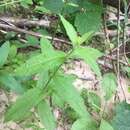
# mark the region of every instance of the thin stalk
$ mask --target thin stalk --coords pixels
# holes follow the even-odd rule
[[[58,71],[64,63],[73,52],[74,50],[72,47],[72,50],[68,53],[64,59],[64,61],[58,66],[54,72],[50,77],[46,84],[45,85],[44,89],[43,87],[44,92],[47,91],[48,91],[48,87],[50,86],[48,86],[50,82],[51,82],[53,78],[57,73]]]
[[[117,33],[117,80],[118,88],[120,86],[122,90],[125,100],[126,100],[125,92],[124,91],[123,87],[121,83],[120,74],[120,28],[121,30],[120,21],[120,4],[121,0],[118,0],[118,8],[117,21],[117,28],[118,26]]]
[[[126,48],[127,38],[126,35],[127,37],[127,32],[126,28],[128,21],[128,16],[126,15],[128,15],[127,11],[128,13],[128,8],[126,0],[123,0],[124,4],[125,15],[124,19],[123,28],[123,49],[124,57],[127,63],[129,63],[126,55],[126,50],[125,52]]]

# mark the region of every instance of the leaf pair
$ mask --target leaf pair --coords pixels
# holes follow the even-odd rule
[[[60,18],[65,28],[67,34],[73,45],[74,46],[79,45],[86,41],[87,41],[92,37],[93,33],[92,31],[86,33],[82,36],[81,37],[77,35],[77,33],[72,24],[69,23],[64,17],[60,15]]]
[[[60,16],[62,22],[66,30],[67,34],[72,42],[72,43],[74,47],[74,52],[72,54],[72,58],[74,55],[74,57],[83,59],[87,63],[96,74],[97,76],[101,77],[101,74],[100,69],[96,61],[97,59],[97,58],[102,56],[102,53],[97,50],[93,48],[88,47],[84,47],[78,46],[81,44],[87,40],[87,41],[92,37],[93,33],[94,32],[89,32],[80,37],[78,36],[77,35],[77,34],[73,26],[66,20],[65,20],[63,16]]]

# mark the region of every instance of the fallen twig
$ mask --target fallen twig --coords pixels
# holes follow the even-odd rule
[[[17,18],[9,17],[0,17],[0,21],[2,22],[3,21],[9,23],[11,23],[19,27],[20,25],[20,27],[27,26],[31,27],[30,26],[32,27],[33,25],[34,27],[39,26],[49,28],[51,24],[51,21],[42,19],[40,20],[35,20],[23,19],[19,18],[21,19]]]
[[[17,27],[4,24],[0,23],[0,28],[7,30],[15,31],[16,32],[30,35],[40,38],[44,37],[50,40],[52,40],[52,37],[50,36],[45,36],[39,33],[34,32],[32,31],[28,31],[24,29],[19,28]],[[53,40],[58,42],[65,43],[70,45],[72,44],[68,41],[58,38],[54,38]]]

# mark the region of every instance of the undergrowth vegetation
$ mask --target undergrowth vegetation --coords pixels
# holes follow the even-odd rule
[[[118,96],[118,88],[120,85],[120,73],[127,74],[129,78],[130,67],[120,60],[118,49],[117,50],[117,55],[114,59],[110,59],[109,66],[107,66],[107,63],[102,65],[97,61],[100,59],[109,59],[113,48],[118,48],[124,39],[127,40],[127,36],[118,35],[110,39],[106,36],[103,44],[99,43],[97,47],[93,47],[94,39],[98,32],[102,32],[103,22],[103,12],[105,12],[105,8],[100,1],[82,0],[14,0],[4,0],[0,2],[0,15],[2,18],[5,14],[9,17],[13,17],[28,18],[32,20],[39,20],[43,19],[50,20],[49,28],[44,28],[37,25],[36,27],[23,25],[23,27],[18,27],[7,21],[0,18],[0,34],[1,32],[0,41],[0,86],[7,91],[11,91],[17,94],[18,96],[16,101],[10,104],[5,113],[5,122],[14,121],[22,124],[23,128],[31,128],[35,130],[56,130],[60,122],[64,123],[64,117],[67,120],[65,125],[68,125],[68,129],[73,130],[130,130],[129,120],[130,122],[130,105],[125,101],[121,102],[115,98]],[[77,59],[82,60],[89,65],[95,76],[102,92],[102,95],[84,89],[79,92],[73,85],[74,82],[77,77],[74,75],[66,74],[63,68],[65,63],[76,60]],[[120,35],[123,31],[123,25],[118,18],[117,24],[116,21],[113,25]],[[57,107],[62,112],[60,121],[56,119],[54,112]],[[65,47],[62,49],[57,49],[56,43],[60,43],[60,46]],[[113,110],[110,110],[109,104],[112,100]],[[33,119],[34,123],[28,121]],[[129,57],[127,57],[128,62],[129,64]],[[128,17],[126,13],[124,17]],[[113,103],[113,98],[116,99]]]

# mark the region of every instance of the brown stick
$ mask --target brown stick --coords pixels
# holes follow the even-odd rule
[[[38,26],[49,28],[51,24],[51,21],[45,20],[44,19],[40,20],[35,20],[23,19],[19,18],[21,19],[18,18],[8,17],[0,17],[0,21],[5,21],[3,22],[11,23],[19,27],[28,26],[32,26],[30,27],[35,26],[33,27]]]
[[[50,36],[45,36],[39,33],[34,32],[32,31],[28,31],[17,27],[4,24],[0,23],[0,28],[4,29],[5,30],[9,30],[14,31],[20,33],[31,35],[36,37],[40,38],[44,37],[50,40],[52,40],[52,37]],[[53,40],[58,42],[65,43],[70,45],[72,44],[68,41],[62,39],[56,38],[53,39]]]

